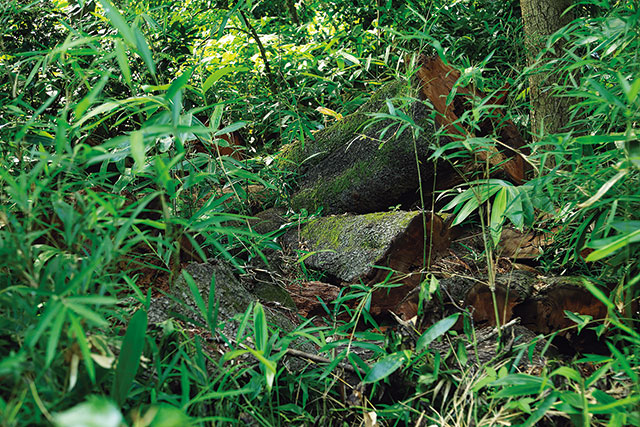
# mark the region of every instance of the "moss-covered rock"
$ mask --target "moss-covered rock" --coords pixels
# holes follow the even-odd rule
[[[282,239],[285,246],[295,248],[301,243],[312,255],[305,259],[306,267],[324,272],[331,280],[342,282],[352,282],[359,279],[371,278],[378,270],[373,266],[380,265],[387,266],[388,262],[387,257],[396,245],[403,245],[402,239],[410,228],[422,228],[421,213],[400,211],[351,216],[332,216],[313,220],[307,223],[298,230],[292,229]]]
[[[206,306],[209,302],[211,281],[213,277],[215,286],[215,302],[218,306],[218,321],[226,336],[235,336],[238,327],[234,317],[245,312],[251,303],[259,300],[271,302],[273,300],[263,300],[248,290],[249,286],[245,285],[236,275],[231,267],[222,261],[211,263],[190,264],[185,269],[193,279]],[[171,312],[175,312],[182,317],[206,324],[206,320],[202,316],[188,284],[184,277],[180,276],[173,285],[172,290],[173,297],[181,303],[163,297],[152,301],[149,315],[151,323],[159,323],[172,317]],[[293,321],[280,312],[265,306],[265,311],[268,321],[283,331],[291,331],[294,327]],[[285,290],[279,293],[269,292],[268,297],[282,297],[283,301],[275,301],[283,305],[295,307]]]
[[[292,197],[291,203],[295,210],[306,209],[314,211],[323,206],[325,213],[367,213],[386,210],[391,206],[413,201],[419,187],[418,163],[425,187],[430,188],[429,181],[434,175],[433,163],[427,160],[433,143],[434,125],[430,117],[430,111],[421,103],[416,101],[405,109],[406,114],[423,130],[418,138],[414,138],[411,128],[405,128],[401,133],[403,122],[388,118],[371,122],[371,113],[388,112],[387,100],[415,95],[414,91],[407,82],[395,81],[384,86],[366,103],[355,112],[316,134],[314,141],[297,142],[284,147],[279,155],[281,165],[288,168],[297,167],[301,174],[299,191]]]

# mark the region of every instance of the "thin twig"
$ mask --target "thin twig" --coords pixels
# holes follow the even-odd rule
[[[288,355],[302,359],[307,359],[315,362],[322,363],[331,363],[330,359],[315,354],[304,352],[299,350],[293,349],[287,349],[287,353]],[[353,373],[358,373],[364,376],[366,373],[362,369],[354,367],[353,365],[346,363],[339,363],[338,366],[343,369],[347,370]]]

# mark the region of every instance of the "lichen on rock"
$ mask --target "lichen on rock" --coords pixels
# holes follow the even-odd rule
[[[291,230],[283,237],[283,241],[286,246],[293,248],[302,241],[312,255],[306,258],[305,263],[309,268],[320,270],[326,274],[335,281],[344,282],[351,282],[359,278],[371,277],[377,270],[374,266],[386,263],[385,257],[394,245],[413,223],[417,226],[421,226],[421,212],[399,212],[384,212],[353,216],[333,216],[311,220],[298,230]]]
[[[300,175],[298,192],[291,198],[291,205],[294,210],[306,209],[313,212],[322,207],[327,214],[350,212],[355,213],[367,213],[387,210],[391,206],[415,199],[419,187],[418,166],[423,178],[423,185],[427,185],[434,173],[434,165],[428,158],[434,142],[435,126],[431,118],[430,110],[418,100],[407,102],[416,93],[407,82],[395,81],[381,87],[375,95],[354,113],[317,133],[314,140],[298,141],[283,148],[279,155],[281,167],[290,168],[297,167]],[[402,127],[406,123],[399,115],[397,120],[390,116],[374,120],[372,113],[389,113],[387,101],[402,98],[405,107],[403,111],[423,130],[416,138],[411,127]],[[401,109],[395,102],[397,111]]]

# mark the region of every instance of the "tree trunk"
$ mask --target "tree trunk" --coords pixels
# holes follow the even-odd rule
[[[300,25],[300,21],[295,4],[295,0],[286,0],[286,6],[288,10],[291,17],[293,23],[296,28]]]
[[[525,34],[525,43],[529,65],[535,65],[537,56],[545,46],[547,37],[573,20],[573,16],[571,12],[563,14],[571,4],[572,0],[520,0]],[[558,83],[558,77],[549,72],[539,72],[529,77],[530,91],[532,132],[536,140],[541,134],[551,134],[560,132],[567,123],[569,115],[568,109],[569,105],[569,99],[555,96],[552,87]],[[557,41],[555,47],[555,54],[547,53],[543,58],[547,60],[560,56],[562,45]]]

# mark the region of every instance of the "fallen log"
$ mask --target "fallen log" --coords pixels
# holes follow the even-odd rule
[[[588,291],[582,283],[582,279],[578,277],[558,277],[547,279],[543,282],[532,297],[516,308],[515,314],[522,318],[522,324],[539,333],[547,334],[575,326],[575,322],[568,318],[564,311],[590,316],[595,320],[605,319],[607,315],[607,309],[605,305]],[[562,331],[565,336],[567,331]]]
[[[291,229],[281,239],[284,248],[306,252],[304,263],[307,268],[323,273],[327,281],[336,285],[343,285],[361,282],[373,287],[383,282],[389,287],[382,287],[373,293],[370,312],[376,314],[395,309],[409,291],[420,284],[423,271],[437,255],[448,248],[450,241],[446,224],[437,216],[429,213],[400,211],[359,215],[342,215],[315,219],[303,225],[298,229]]]
[[[279,166],[286,169],[294,169],[300,174],[299,189],[290,202],[294,210],[306,209],[312,212],[323,206],[325,214],[353,213],[361,214],[388,210],[390,206],[400,205],[407,209],[416,201],[421,178],[424,192],[431,191],[437,175],[436,190],[449,188],[464,181],[448,163],[429,161],[429,155],[435,142],[435,129],[433,121],[429,117],[431,113],[423,103],[416,101],[403,108],[399,107],[397,100],[394,107],[406,113],[423,130],[415,140],[411,127],[400,131],[403,122],[386,117],[372,122],[372,114],[389,113],[390,100],[415,97],[415,91],[407,82],[395,81],[381,87],[370,100],[356,111],[317,133],[314,140],[297,141],[282,148],[278,156]]]

